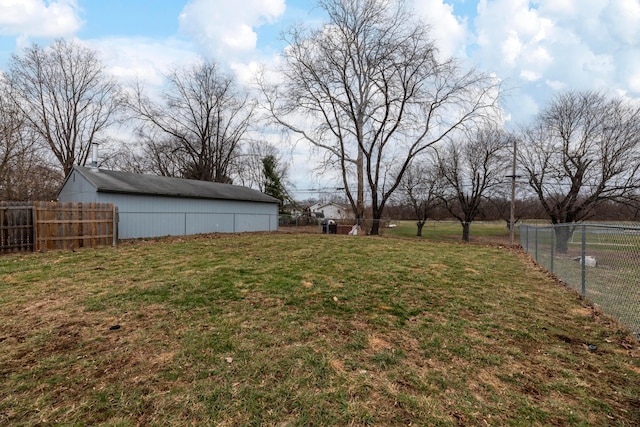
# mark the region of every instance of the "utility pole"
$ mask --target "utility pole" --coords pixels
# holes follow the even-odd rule
[[[517,142],[517,138],[513,137],[512,136],[513,146],[512,174],[509,176],[511,179],[511,192],[510,227],[510,244],[512,247],[514,243],[515,223],[515,200],[516,178],[516,162]]]

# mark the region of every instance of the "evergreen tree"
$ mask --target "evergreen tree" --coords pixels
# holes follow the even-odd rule
[[[280,200],[279,208],[282,211],[285,202],[289,199],[286,189],[278,172],[278,163],[276,157],[271,155],[265,156],[262,161],[263,165],[264,185],[264,193]]]

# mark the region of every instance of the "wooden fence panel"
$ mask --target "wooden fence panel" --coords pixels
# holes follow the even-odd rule
[[[33,208],[31,204],[26,204],[23,202],[0,202],[0,253],[27,251],[32,251],[34,242],[33,229]]]
[[[112,204],[100,203],[75,203],[35,202],[35,218],[36,227],[35,250],[62,249],[72,249],[84,247],[91,247],[109,245],[113,244],[117,238],[115,227],[115,210]]]
[[[72,249],[84,247],[115,245],[117,238],[117,209],[112,204],[100,203],[67,203],[45,202],[0,202],[0,253],[5,253],[23,251],[40,251],[54,249]]]

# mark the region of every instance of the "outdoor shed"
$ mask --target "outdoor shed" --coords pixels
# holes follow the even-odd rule
[[[215,232],[235,233],[240,232],[273,231],[278,228],[278,199],[249,188],[235,185],[131,173],[76,166],[68,176],[58,194],[58,200],[62,202],[78,202],[113,203],[118,209],[119,216],[118,231],[118,238],[134,238],[197,234]]]

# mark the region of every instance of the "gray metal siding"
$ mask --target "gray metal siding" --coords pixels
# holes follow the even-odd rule
[[[103,193],[98,193],[98,201],[113,203],[118,207],[119,217],[119,238],[155,237],[173,235],[182,235],[218,232],[276,231],[278,226],[278,204],[217,200],[190,199]]]
[[[119,238],[157,237],[220,232],[224,233],[235,232],[275,231],[278,227],[278,204],[269,203],[229,200],[195,199],[161,196],[124,194],[117,193],[99,192],[79,173],[73,171],[58,197],[59,201],[113,203],[118,209],[119,217],[118,232]]]
[[[98,202],[98,197],[95,188],[79,173],[75,171],[72,171],[60,192],[58,195],[58,200],[62,202],[79,202],[83,203],[90,202]]]

